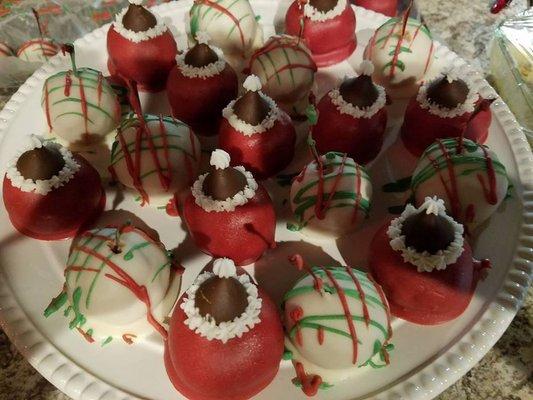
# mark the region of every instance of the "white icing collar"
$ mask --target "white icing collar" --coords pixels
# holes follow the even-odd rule
[[[402,214],[397,218],[392,221],[387,231],[392,249],[401,253],[404,262],[412,264],[417,267],[418,272],[432,272],[434,269],[439,270],[444,270],[447,266],[455,263],[463,252],[464,239],[463,236],[464,230],[463,226],[447,215],[443,200],[435,198],[426,197],[424,204],[418,210],[410,204],[408,204]],[[430,254],[425,250],[422,254],[412,247],[406,247],[405,240],[405,235],[402,235],[403,222],[408,218],[421,212],[432,212],[445,218],[452,224],[455,234],[453,242],[444,250],[440,250],[435,254]]]
[[[11,181],[12,186],[19,188],[22,192],[34,192],[43,196],[55,189],[63,186],[71,180],[75,174],[80,169],[80,165],[74,160],[73,155],[68,149],[56,143],[51,143],[45,144],[43,138],[39,136],[31,136],[32,144],[18,154],[8,165],[6,173],[7,178]],[[25,179],[16,167],[17,161],[24,152],[43,147],[56,148],[62,154],[65,164],[62,169],[58,174],[47,180],[39,180],[35,181],[31,179]]]
[[[206,79],[220,74],[224,70],[226,66],[226,62],[222,51],[220,48],[213,46],[208,46],[218,55],[218,60],[205,66],[201,67],[196,67],[189,65],[185,62],[186,53],[179,54],[176,58],[177,65],[182,74],[186,77],[191,78],[197,78]]]
[[[168,28],[166,25],[157,14],[153,13],[156,18],[157,22],[156,26],[147,30],[143,32],[135,32],[124,27],[122,20],[128,9],[128,6],[116,15],[116,18],[113,24],[113,28],[121,35],[125,38],[135,43],[137,43],[155,38],[166,32]]]
[[[343,13],[347,6],[347,0],[338,0],[337,5],[332,9],[326,12],[320,11],[314,7],[308,2],[304,6],[304,15],[308,18],[313,21],[322,22],[335,18]]]
[[[340,93],[341,92],[337,89],[330,91],[329,95],[333,104],[336,105],[338,111],[343,114],[347,114],[355,118],[371,118],[383,108],[386,104],[386,93],[385,89],[381,86],[375,85],[378,91],[378,97],[372,106],[363,108],[357,107],[345,101]]]
[[[194,196],[196,204],[206,211],[209,212],[232,212],[239,206],[241,206],[247,203],[254,197],[258,187],[257,183],[250,172],[246,171],[244,167],[238,166],[233,168],[246,175],[247,184],[244,189],[236,194],[231,198],[224,200],[216,200],[211,197],[206,195],[203,191],[203,184],[205,179],[208,175],[208,173],[200,176],[191,189],[192,195]]]
[[[238,280],[244,287],[248,295],[248,305],[242,314],[231,321],[216,324],[209,314],[204,317],[200,314],[199,310],[195,305],[196,294],[201,285],[212,277],[219,276],[212,272],[203,272],[196,280],[187,291],[184,300],[180,306],[185,313],[187,318],[184,322],[191,330],[208,340],[216,339],[224,343],[236,337],[240,337],[261,322],[259,315],[261,311],[262,303],[262,299],[258,295],[258,290],[255,284],[251,280],[249,275],[245,273],[241,275],[235,275],[229,278]]]

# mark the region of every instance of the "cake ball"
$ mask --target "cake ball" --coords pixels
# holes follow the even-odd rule
[[[398,0],[378,0],[380,1],[372,0],[351,0],[355,5],[366,8],[385,15],[392,17],[396,16],[398,9]]]
[[[294,287],[285,294],[283,305],[286,337],[285,344],[296,370],[296,378],[292,380],[295,385],[300,386],[306,395],[314,396],[320,388],[328,388],[356,373],[358,368],[371,364],[375,367],[382,367],[390,362],[387,351],[392,334],[389,306],[381,288],[367,273],[347,266],[319,266],[307,267],[300,255],[295,255],[290,260],[300,269],[306,269],[308,273],[296,283]],[[382,357],[385,363],[373,360],[375,356]]]
[[[330,152],[321,156],[316,156],[314,161],[307,165],[293,181],[290,192],[290,202],[292,211],[296,220],[296,224],[289,224],[288,229],[296,231],[302,231],[305,235],[338,238],[358,229],[369,215],[372,195],[372,186],[370,178],[365,169],[345,154],[334,152]]]
[[[479,275],[480,268],[488,267],[488,261],[474,262],[470,245],[463,239],[464,227],[446,214],[444,202],[436,197],[427,197],[418,209],[408,204],[401,215],[385,225],[376,235],[371,243],[369,260],[371,274],[382,287],[389,302],[393,315],[411,322],[424,325],[437,325],[454,319],[462,314],[470,303]]]
[[[284,350],[282,325],[276,306],[263,290],[257,287],[250,276],[240,268],[236,268],[232,260],[225,258],[214,260],[213,269],[203,271],[181,298],[174,310],[170,323],[169,337],[165,353],[165,363],[168,375],[176,389],[190,400],[245,400],[255,395],[265,388],[276,376]]]
[[[411,184],[417,206],[421,205],[427,196],[436,196],[443,200],[447,209],[456,220],[465,225],[471,233],[494,213],[506,197],[509,186],[509,181],[505,167],[498,159],[495,153],[483,145],[479,145],[467,139],[455,138],[438,140],[428,147],[420,159],[412,176]]]
[[[169,71],[176,65],[177,46],[172,34],[161,18],[142,6],[143,0],[129,0],[129,6],[119,13],[109,29],[107,37],[108,67],[111,75],[117,75],[125,79],[137,82],[141,90],[152,92],[156,92],[165,88]]]
[[[211,168],[209,172],[200,176],[191,189],[191,193],[186,199],[183,210],[183,217],[194,242],[200,250],[214,257],[226,257],[231,259],[239,266],[250,264],[260,258],[267,249],[275,245],[274,237],[275,233],[276,218],[272,200],[264,187],[257,183],[252,174],[242,166],[230,167],[231,158],[225,151],[218,149],[212,153],[210,160]]]
[[[209,136],[217,134],[223,108],[238,95],[238,79],[234,70],[225,60],[221,50],[208,44],[210,37],[204,32],[199,31],[196,36],[197,44],[192,47],[185,53],[177,57],[177,64],[170,73],[167,83],[167,93],[172,112],[175,117],[190,125],[197,134]]]
[[[317,124],[311,129],[318,151],[322,153],[333,151],[346,153],[358,163],[367,164],[376,158],[382,148],[387,121],[386,100],[386,95],[384,87],[373,84],[372,77],[374,66],[368,61],[364,61],[361,67],[361,74],[357,77],[345,79],[339,88],[333,89],[322,98],[317,106],[318,116]]]
[[[13,50],[6,44],[1,42],[0,43],[0,58],[14,56]]]
[[[355,51],[357,43],[355,34],[356,28],[356,18],[355,13],[348,0],[295,0],[287,11],[285,23],[287,33],[294,36],[301,37],[307,45],[318,67],[324,67],[336,64],[348,58]]]
[[[262,48],[255,52],[250,59],[247,71],[259,77],[263,86],[263,91],[277,102],[280,107],[292,117],[303,117],[308,107],[317,67],[308,49],[298,37],[285,35],[271,37]]]
[[[258,179],[265,179],[275,175],[281,171],[290,163],[294,156],[296,137],[296,132],[291,119],[288,114],[281,110],[273,99],[263,93],[261,82],[258,77],[251,75],[246,80],[243,85],[245,92],[242,96],[230,103],[223,111],[223,118],[220,128],[219,147],[231,155],[232,165],[242,165]]]
[[[30,145],[8,164],[3,184],[3,197],[5,208],[14,227],[22,234],[39,240],[57,240],[73,237],[80,228],[98,217],[105,205],[105,194],[98,172],[82,157],[55,143],[45,142],[42,137],[32,136]]]
[[[365,50],[365,59],[369,59],[375,65],[374,79],[377,83],[385,87],[389,95],[394,98],[410,98],[416,94],[419,86],[425,77],[431,66],[434,58],[434,44],[430,30],[421,22],[408,17],[408,12],[404,18],[399,17],[391,18],[376,31]]]
[[[110,170],[114,178],[125,186],[138,192],[141,205],[149,204],[157,207],[164,206],[174,199],[174,195],[189,187],[198,175],[201,153],[199,141],[189,126],[173,118],[151,115],[136,116],[132,114],[119,127],[111,152]]]
[[[72,62],[72,69],[55,74],[46,79],[43,89],[41,104],[45,113],[48,126],[51,133],[63,139],[69,144],[80,145],[91,145],[103,141],[106,135],[110,133],[119,125],[121,118],[121,106],[116,93],[100,71],[89,68],[76,68],[74,47],[66,44],[63,49],[71,54]]]
[[[469,122],[473,115],[480,97],[472,81],[462,75],[460,69],[449,69],[432,80],[425,82],[420,88],[417,96],[411,100],[406,111],[401,133],[402,140],[408,150],[416,156],[420,156],[428,146],[438,139],[464,136]]]
[[[37,38],[29,40],[23,43],[16,53],[17,57],[23,61],[43,63],[46,62],[60,51],[60,47],[53,40],[49,38],[44,37],[42,38]]]
[[[202,31],[208,33],[212,40],[213,45],[219,47],[234,68],[240,71],[243,64],[255,50],[263,45],[263,31],[253,10],[248,0],[194,0],[190,13],[190,32],[192,38],[196,38],[197,32]]]
[[[60,311],[67,318],[70,330],[79,334],[90,343],[96,343],[102,346],[112,343],[123,342],[131,345],[156,331],[166,340],[167,332],[164,320],[170,312],[179,293],[181,278],[163,244],[156,238],[151,236],[140,228],[130,224],[81,231],[74,240],[66,263],[64,288],[60,294],[54,298],[44,312],[45,317],[49,317]]]

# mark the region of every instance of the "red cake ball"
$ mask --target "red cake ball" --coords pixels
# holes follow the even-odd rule
[[[348,58],[354,51],[357,45],[355,32],[356,24],[355,14],[348,0],[295,0],[287,11],[286,18],[286,32],[290,35],[302,37],[305,41],[312,54],[314,60],[318,67],[324,67],[336,64]]]
[[[396,16],[397,12],[398,4],[398,0],[351,0],[355,5],[366,8],[385,15],[392,17]]]
[[[460,77],[460,71],[456,69],[445,72],[434,79],[424,83],[420,88],[417,96],[410,101],[401,131],[401,137],[407,149],[413,154],[417,156],[421,155],[428,146],[438,139],[463,137],[465,133],[469,122],[476,108],[479,98],[478,93],[469,79]]]
[[[221,117],[223,108],[238,95],[238,78],[232,67],[225,61],[221,50],[208,45],[209,37],[206,33],[198,32],[196,36],[198,43],[186,53],[177,57],[177,64],[169,75],[167,83],[167,94],[174,116],[190,125],[197,134],[206,135],[215,135],[218,131],[218,127]]]
[[[41,240],[56,240],[73,237],[80,227],[98,217],[105,205],[105,195],[98,172],[82,157],[71,153],[68,149],[54,143],[45,144],[42,138],[33,136],[31,146],[8,165],[3,185],[3,201],[13,226],[24,235]]]
[[[184,396],[191,400],[245,400],[255,395],[265,388],[276,376],[284,349],[284,336],[280,318],[276,306],[264,292],[256,286],[251,277],[238,267],[229,259],[218,259],[214,261],[212,272],[207,270],[200,274],[195,281],[178,302],[171,319],[168,339],[165,354],[165,363],[168,375],[177,390]]]
[[[366,164],[375,159],[381,150],[387,123],[386,98],[385,89],[373,83],[372,76],[374,68],[371,62],[363,60],[361,76],[345,80],[338,89],[334,89],[325,95],[318,104],[318,121],[312,132],[319,153],[326,153],[332,151],[346,153],[359,164]]]
[[[440,324],[456,318],[462,314],[470,303],[477,282],[476,263],[473,259],[470,246],[463,239],[464,227],[447,215],[443,200],[427,197],[425,203],[419,208],[408,205],[402,214],[380,230],[373,239],[370,251],[370,271],[374,278],[382,287],[389,302],[392,315],[417,324],[430,325]]]
[[[200,176],[191,189],[191,193],[186,200],[184,205],[183,216],[189,231],[195,243],[202,251],[215,257],[229,257],[238,265],[245,265],[255,262],[270,247],[274,245],[274,240],[276,220],[273,204],[267,191],[255,181],[251,173],[245,170],[242,166],[230,167],[230,155],[222,150],[215,150],[211,156],[211,170],[206,174]]]
[[[244,83],[245,94],[232,102],[223,110],[223,118],[220,128],[219,147],[230,154],[232,165],[242,165],[259,179],[265,179],[276,174],[285,168],[290,162],[294,155],[296,136],[295,128],[289,115],[279,108],[275,101],[261,91],[262,87],[261,82],[258,77],[251,74]]]
[[[116,19],[109,29],[107,37],[108,61],[108,67],[111,75],[116,75],[137,82],[141,90],[154,92],[162,90],[165,86],[169,72],[176,63],[177,48],[176,43],[171,32],[161,19],[142,6],[142,0],[129,0],[130,5],[117,15]]]

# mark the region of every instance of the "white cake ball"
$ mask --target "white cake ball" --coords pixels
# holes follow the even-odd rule
[[[370,209],[372,194],[372,184],[365,168],[359,165],[352,159],[341,153],[330,152],[320,157],[324,170],[321,174],[316,160],[307,165],[301,173],[294,180],[291,187],[290,195],[291,207],[297,223],[288,225],[291,230],[302,230],[306,234],[313,236],[321,236],[337,238],[355,230],[364,222],[368,215]],[[321,205],[317,205],[317,200],[322,180],[323,182],[323,201]]]
[[[201,0],[195,0],[190,12],[190,24],[191,36],[193,40],[197,37],[198,32],[204,32],[208,34],[210,38],[209,43],[223,50],[224,54],[228,61],[236,67],[246,60],[251,54],[255,50],[263,44],[263,34],[262,29],[257,20],[253,10],[248,0],[219,0],[215,2],[208,2]]]
[[[117,132],[117,136],[112,148],[110,167],[116,179],[127,187],[138,191],[142,204],[147,202],[155,206],[165,206],[175,194],[191,186],[198,175],[201,153],[200,142],[187,124],[170,117],[160,117],[152,115],[145,115],[146,130],[141,127],[141,123],[137,117],[132,115],[122,123]]]
[[[168,315],[178,295],[181,281],[181,276],[173,272],[171,259],[163,245],[149,236],[143,231],[131,225],[119,227],[100,228],[83,232],[76,237],[66,264],[65,274],[66,284],[63,292],[55,298],[45,312],[45,316],[49,316],[65,306],[64,314],[69,320],[69,328],[80,333],[90,342],[95,342],[102,345],[119,341],[133,342],[156,331],[165,336],[164,320]]]
[[[362,366],[369,364],[385,366],[387,357],[387,346],[392,335],[390,309],[380,286],[373,282],[366,273],[349,267],[337,266],[313,266],[307,275],[285,294],[283,306],[286,335],[286,346],[292,354],[292,361],[303,365],[306,374],[320,376],[324,385],[332,385],[354,373]],[[378,361],[380,352],[386,361]]]
[[[250,73],[260,78],[263,86],[262,90],[276,101],[282,109],[292,116],[304,115],[309,103],[309,97],[312,90],[317,69],[308,49],[299,38],[287,35],[272,36],[259,51],[255,53],[250,60],[249,68]]]
[[[51,39],[47,38],[36,38],[26,42],[18,49],[17,53],[17,57],[24,61],[31,62],[38,62],[42,63],[47,62],[50,58],[54,56],[58,53],[60,49],[58,45]]]
[[[58,73],[48,78],[45,82],[41,102],[49,128],[52,134],[57,136],[71,144],[88,145],[102,142],[106,136],[114,130],[120,122],[121,116],[121,108],[118,97],[112,87],[99,71],[88,68],[79,68],[75,73],[71,70]]]
[[[418,206],[423,204],[426,197],[436,196],[444,200],[447,209],[455,219],[467,226],[471,231],[485,221],[494,213],[505,198],[508,191],[509,183],[505,167],[494,153],[486,147],[469,140],[452,138],[439,140],[426,149],[419,161],[412,177],[412,188]]]
[[[371,60],[375,67],[374,79],[377,83],[387,88],[390,96],[401,98],[408,98],[415,94],[419,85],[432,65],[434,57],[434,43],[429,29],[419,21],[409,18],[405,28],[405,32],[402,37],[404,18],[397,17],[390,19],[377,30],[367,46],[365,52],[365,58]]]

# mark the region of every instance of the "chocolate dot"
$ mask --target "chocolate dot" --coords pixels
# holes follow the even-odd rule
[[[203,67],[213,63],[219,60],[218,55],[206,44],[201,43],[196,45],[189,50],[185,56],[184,60],[186,64],[195,67]]]
[[[249,91],[234,103],[234,112],[237,117],[243,121],[255,126],[261,124],[268,115],[271,109],[269,103],[257,92]]]
[[[327,12],[333,9],[337,6],[338,0],[310,0],[309,2],[311,6],[312,6],[319,11],[323,12]]]
[[[203,188],[204,193],[216,200],[223,201],[234,196],[236,194],[244,189],[247,184],[247,179],[241,172],[231,167],[224,169],[215,169],[213,168],[204,181]]]
[[[130,4],[128,9],[122,20],[122,23],[125,28],[134,32],[144,32],[150,29],[155,27],[157,24],[157,19],[152,13],[142,6],[138,5]]]
[[[60,151],[56,148],[43,146],[43,147],[30,150],[22,154],[18,160],[16,166],[21,175],[26,179],[37,180],[47,180],[58,174],[62,170],[65,165],[64,159]]]
[[[405,241],[406,247],[412,247],[421,253],[426,251],[430,254],[435,254],[440,250],[445,250],[454,241],[455,235],[455,231],[453,225],[447,219],[442,216],[433,214],[428,214],[424,211],[406,219],[403,224],[402,231],[402,235],[405,235]]]
[[[448,109],[453,109],[465,102],[469,93],[469,86],[461,79],[449,82],[447,77],[443,77],[430,84],[427,90],[427,98],[429,102]]]
[[[208,314],[214,319],[217,324],[230,321],[242,315],[248,305],[248,295],[244,286],[237,280],[233,278],[221,278],[215,276],[202,283],[196,292],[195,305],[199,310],[200,314],[204,317]]]
[[[379,94],[378,90],[372,81],[372,77],[365,75],[361,75],[361,76],[345,80],[341,85],[339,91],[344,100],[356,107],[363,108],[372,106],[378,98]]]

